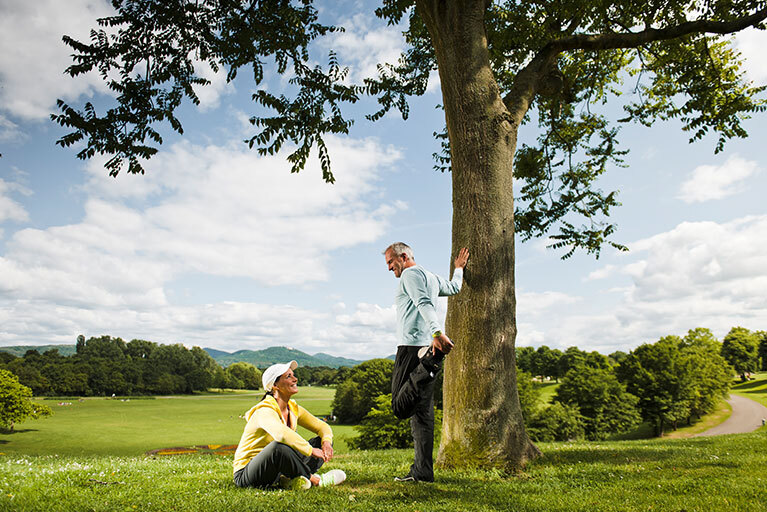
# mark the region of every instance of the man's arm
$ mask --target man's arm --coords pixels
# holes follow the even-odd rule
[[[464,247],[460,251],[454,262],[454,271],[452,280],[448,282],[438,277],[439,281],[440,290],[439,294],[443,296],[457,294],[462,288],[463,271],[468,261],[469,253],[468,249]],[[432,348],[432,354],[437,349],[446,354],[450,352],[455,344],[450,340],[448,336],[438,330],[436,333],[433,333]]]
[[[454,271],[452,279],[448,281],[437,275],[439,286],[439,296],[448,296],[457,294],[461,290],[463,277],[463,270],[468,260],[469,253],[467,248],[462,248],[459,252],[454,263]]]

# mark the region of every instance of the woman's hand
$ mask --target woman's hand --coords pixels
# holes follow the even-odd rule
[[[313,448],[312,451],[312,456],[321,459],[326,462],[327,462],[328,458],[327,460],[325,453],[322,449],[318,448]]]
[[[322,450],[325,456],[325,460],[326,462],[332,459],[333,455],[333,449],[332,444],[328,441],[323,441],[322,444]]]

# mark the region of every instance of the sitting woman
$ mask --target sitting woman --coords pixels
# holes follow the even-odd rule
[[[234,457],[234,483],[240,487],[264,487],[276,485],[289,489],[308,489],[314,486],[338,485],[346,479],[345,473],[338,469],[329,471],[322,475],[316,474],[317,470],[333,456],[332,433],[330,427],[297,404],[291,397],[298,392],[297,380],[292,371],[298,366],[295,360],[289,363],[272,365],[263,372],[262,383],[266,393],[263,399],[246,413],[246,425]],[[308,442],[295,431],[299,425],[319,435]]]

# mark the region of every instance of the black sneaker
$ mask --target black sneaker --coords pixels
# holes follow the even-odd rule
[[[431,350],[431,346],[427,346],[418,351],[418,356],[421,362],[432,374],[436,374],[439,370],[442,362],[445,356],[445,354],[438,349]]]

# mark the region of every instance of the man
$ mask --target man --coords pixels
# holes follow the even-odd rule
[[[453,348],[453,343],[441,330],[435,304],[438,296],[455,295],[462,287],[463,270],[470,254],[466,248],[461,249],[455,261],[455,268],[452,280],[448,281],[416,264],[412,249],[400,241],[389,246],[384,252],[388,268],[400,281],[395,297],[398,345],[392,379],[392,406],[394,414],[401,419],[410,418],[415,451],[414,462],[408,474],[394,479],[401,482],[433,482],[433,440],[434,418],[433,394],[435,378],[443,358]]]

